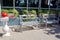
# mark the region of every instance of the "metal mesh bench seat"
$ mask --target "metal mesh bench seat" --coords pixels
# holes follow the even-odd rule
[[[35,29],[39,28],[38,27],[38,23],[39,25],[38,21],[31,21],[27,22],[22,22],[22,27],[27,27],[25,26],[33,27]]]

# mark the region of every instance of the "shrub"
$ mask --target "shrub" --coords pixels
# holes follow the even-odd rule
[[[38,12],[39,14],[44,12],[42,11],[44,10],[39,10]]]
[[[15,15],[16,18],[19,14],[19,12],[15,9],[2,9],[2,12],[7,12],[8,14],[12,14],[11,13]]]
[[[26,15],[28,14],[28,10],[23,10],[22,13]]]
[[[38,13],[41,14],[46,14],[50,11],[46,10],[39,10]]]
[[[32,14],[36,15],[36,11],[34,10],[32,10],[31,13]]]
[[[13,9],[12,11],[16,18],[17,16],[18,18],[19,13],[16,9]]]
[[[10,12],[6,9],[3,9],[0,11],[5,12],[9,13]]]

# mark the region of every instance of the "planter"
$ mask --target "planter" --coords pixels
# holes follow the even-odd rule
[[[43,16],[42,14],[43,18],[48,18],[49,16],[49,14],[43,14]]]
[[[13,13],[9,13],[8,16],[10,18],[15,18],[15,15]]]

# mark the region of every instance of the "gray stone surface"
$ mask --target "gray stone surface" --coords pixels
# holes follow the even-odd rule
[[[0,36],[0,40],[60,40],[60,27],[56,27],[54,28],[49,28],[36,30],[28,30],[21,32],[12,32],[11,30],[11,36],[9,37],[1,37],[1,34]],[[2,28],[1,26],[0,29],[0,34],[3,33]]]

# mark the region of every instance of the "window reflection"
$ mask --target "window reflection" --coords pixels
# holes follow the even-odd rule
[[[58,8],[60,8],[60,0],[58,0]]]
[[[60,2],[58,5],[58,8],[60,8]]]
[[[15,1],[14,3],[14,0],[2,0],[2,2],[1,3],[3,7],[7,7],[5,6],[9,7],[13,7],[15,3],[15,6],[16,7],[27,7],[28,4],[28,7],[36,7],[40,6],[39,2],[40,2],[39,0],[15,0]],[[41,9],[42,8],[50,8],[48,7],[53,8],[58,8],[56,7],[60,8],[60,0],[41,0]],[[28,3],[27,4],[27,2],[28,2]]]
[[[20,7],[26,7],[27,5],[27,0],[15,0],[15,6]]]
[[[48,8],[48,0],[41,0],[41,7],[44,8]]]
[[[42,0],[41,3],[41,7],[43,8],[47,8],[51,7],[52,8],[56,8],[57,6],[57,0]]]
[[[28,6],[31,7],[38,7],[39,3],[39,0],[28,0]]]
[[[57,0],[52,0],[51,3],[52,4],[51,8],[56,8],[57,6]]]
[[[13,6],[13,0],[2,0],[2,5],[5,6]]]

